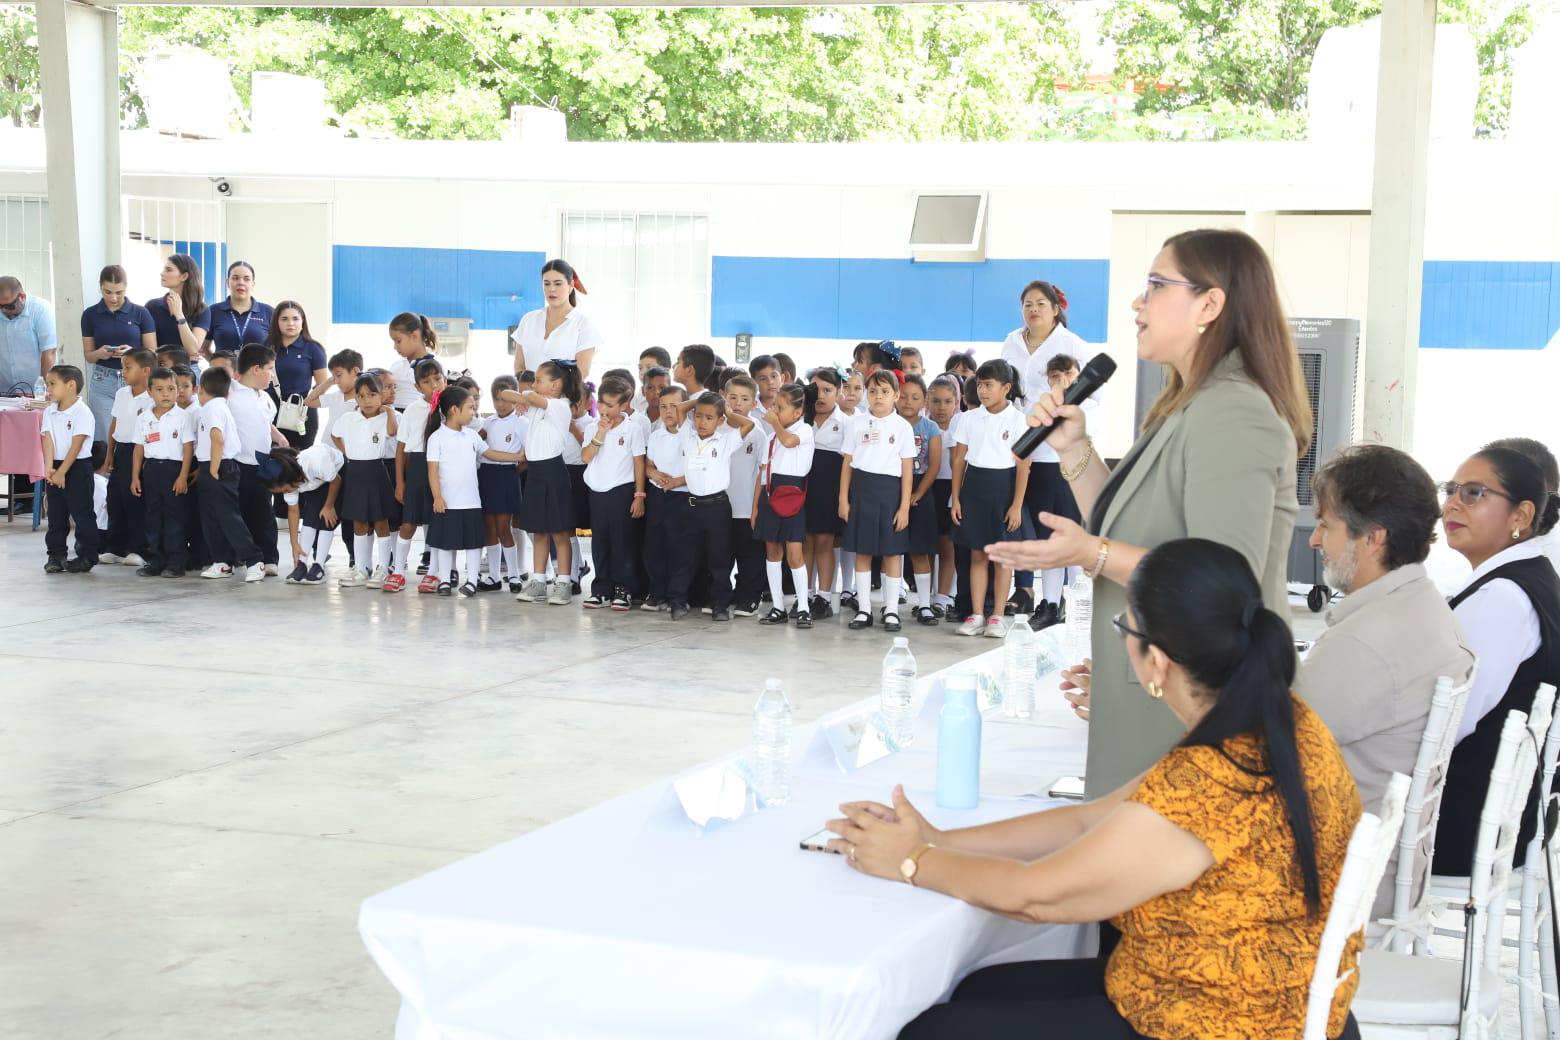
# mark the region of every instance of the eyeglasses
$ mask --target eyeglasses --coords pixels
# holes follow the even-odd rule
[[[1135,637],[1145,642],[1149,642],[1150,638],[1147,634],[1128,626],[1125,620],[1125,611],[1115,615],[1112,619],[1112,625],[1120,636],[1124,639],[1130,636]]]
[[[25,301],[25,295],[19,294],[9,303],[0,303],[0,313],[4,313],[9,315],[13,315],[19,312]]]
[[[1143,295],[1145,299],[1152,294],[1157,288],[1168,285],[1177,285],[1186,287],[1196,290],[1201,290],[1205,287],[1197,283],[1185,280],[1168,278],[1154,274],[1149,274],[1146,279]]]
[[[1455,495],[1464,506],[1474,507],[1487,495],[1494,495],[1514,503],[1518,500],[1506,493],[1478,483],[1460,483],[1449,481],[1439,484],[1438,490],[1444,503]]]

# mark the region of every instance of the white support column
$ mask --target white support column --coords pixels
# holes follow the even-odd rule
[[[1383,4],[1375,140],[1367,314],[1365,327],[1363,429],[1366,440],[1410,450],[1412,446],[1423,271],[1423,248],[1436,0],[1386,0]]]
[[[121,224],[120,195],[117,11],[61,0],[36,0],[43,115],[47,154],[47,177],[53,257],[54,299],[63,362],[83,363],[78,320],[82,310],[97,299],[97,276],[102,266],[119,261]]]

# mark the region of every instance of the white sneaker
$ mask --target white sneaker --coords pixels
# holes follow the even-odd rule
[[[132,553],[122,558],[121,563],[125,565],[139,568],[145,566],[146,562],[142,556],[136,553]]]
[[[98,560],[98,564],[119,564],[125,562],[125,558],[115,554],[106,552],[100,554]]]
[[[245,572],[244,579],[245,583],[252,583],[261,581],[267,576],[265,564],[260,563],[256,563],[247,567]]]
[[[569,605],[572,598],[572,583],[567,577],[554,582],[547,600],[548,605]]]
[[[524,583],[520,591],[514,595],[517,602],[541,602],[546,600],[548,587],[544,581],[533,578]]]
[[[230,577],[233,573],[233,568],[226,563],[213,563],[200,573],[202,578],[215,579]]]
[[[360,569],[350,568],[338,581],[339,587],[348,588],[363,587],[367,581],[368,575]]]
[[[279,576],[279,568],[277,564],[264,564],[264,575],[267,577],[274,577]]]
[[[997,616],[992,616],[987,623],[985,634],[987,637],[1000,639],[1004,637],[1006,631],[1001,617]]]
[[[957,628],[957,634],[961,636],[979,636],[985,624],[985,618],[979,615],[971,615]]]
[[[382,588],[382,587],[388,575],[387,567],[377,565],[367,579],[367,587],[375,589]]]

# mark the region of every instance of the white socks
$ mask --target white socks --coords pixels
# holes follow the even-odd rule
[[[782,561],[766,561],[766,573],[769,590],[774,608],[784,610],[784,597],[783,588],[784,566]]]
[[[518,546],[500,546],[501,556],[509,580],[516,580],[522,572],[518,565]],[[498,574],[494,571],[493,575],[496,579]]]
[[[405,576],[406,565],[412,543],[410,539],[402,538],[397,535],[395,539],[395,545],[393,567],[393,572]]]
[[[447,559],[448,551],[436,548],[429,548],[429,558],[428,575],[432,576],[441,582],[447,581]]]
[[[317,529],[307,526],[301,526],[299,543],[304,555],[303,563],[307,564],[316,562],[315,549],[319,533]]]
[[[500,581],[502,556],[500,551],[502,547],[497,543],[485,546],[485,552],[489,577],[495,581]]]
[[[379,547],[379,565],[388,572],[397,555],[396,549],[398,539],[393,537],[385,537]]]
[[[518,531],[515,536],[520,568],[520,573],[529,574],[535,571],[534,560],[533,544],[530,532]]]
[[[881,579],[881,585],[884,598],[883,603],[884,614],[898,615],[899,601],[899,592],[902,581],[902,577],[891,577],[884,573]]]
[[[931,605],[932,575],[929,571],[925,573],[915,573],[915,577],[917,601],[918,606],[929,609]]]
[[[314,547],[311,562],[323,567],[328,559],[334,538],[335,531],[322,529],[316,532]]]
[[[482,549],[466,549],[464,553],[464,567],[461,573],[461,584],[470,583],[474,585],[477,579],[482,559]]]
[[[583,575],[585,562],[578,537],[570,536],[572,571],[571,579],[577,580]]]
[[[836,550],[840,567],[841,591],[848,592],[857,592],[858,582],[856,564],[856,553]],[[870,579],[865,586],[870,589]],[[868,573],[870,577],[870,567]]]
[[[799,610],[809,610],[807,598],[807,575],[805,566],[791,568],[791,573],[796,594],[797,606]]]
[[[357,534],[353,536],[355,556],[357,569],[365,572],[373,570],[373,546],[374,536],[371,532],[367,534]]]
[[[858,603],[857,610],[866,612],[870,614],[871,608],[871,578],[870,573],[871,557],[866,559],[868,569],[861,571],[852,571],[852,588],[866,592]],[[888,586],[884,585],[885,593]]]
[[[1059,603],[1064,589],[1067,572],[1065,568],[1052,568],[1041,571],[1041,585],[1042,599],[1051,603]]]

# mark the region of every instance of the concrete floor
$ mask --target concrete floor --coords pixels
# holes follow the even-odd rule
[[[0,1034],[5,1040],[254,1037],[390,1038],[398,999],[359,943],[354,920],[364,897],[742,745],[763,677],[779,675],[804,721],[873,693],[889,636],[825,622],[809,632],[655,616],[518,604],[502,593],[465,601],[267,582],[141,579],[127,566],[102,566],[88,576],[44,576],[42,534],[0,521],[0,676]],[[908,632],[923,672],[941,668],[987,645],[911,625]]]

